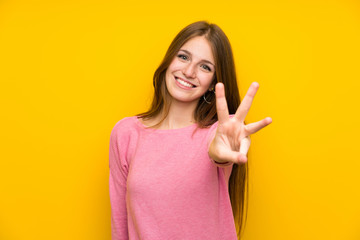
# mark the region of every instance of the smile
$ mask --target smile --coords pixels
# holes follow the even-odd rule
[[[183,81],[183,80],[176,77],[175,78],[176,82],[181,86],[187,89],[195,88],[196,86],[185,81]]]

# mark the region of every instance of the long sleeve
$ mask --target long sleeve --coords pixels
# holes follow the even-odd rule
[[[129,240],[128,233],[127,215],[126,202],[126,189],[127,167],[125,159],[126,157],[125,151],[126,152],[127,145],[126,143],[127,139],[119,135],[119,125],[117,124],[113,129],[111,133],[110,139],[109,158],[109,166],[110,170],[109,179],[109,189],[111,208],[111,230],[112,240]]]
[[[122,119],[115,125],[110,138],[110,152],[109,156],[110,174],[109,182],[110,187],[112,240],[155,240],[159,239],[184,240],[202,239],[213,240],[236,240],[236,231],[228,189],[228,177],[227,170],[231,172],[231,167],[216,167],[211,161],[206,148],[209,132],[208,128],[197,128],[197,124],[178,129],[156,129],[146,128],[136,116]]]

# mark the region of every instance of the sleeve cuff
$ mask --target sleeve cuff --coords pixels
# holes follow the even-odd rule
[[[217,162],[211,158],[209,159],[216,165],[222,167],[228,166],[234,163],[231,162],[225,162],[223,163]]]

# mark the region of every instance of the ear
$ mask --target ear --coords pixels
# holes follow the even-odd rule
[[[210,85],[209,87],[209,91],[215,90],[215,86],[217,82],[215,79]]]

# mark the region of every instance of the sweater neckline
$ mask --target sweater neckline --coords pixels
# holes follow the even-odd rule
[[[185,127],[173,129],[160,129],[150,128],[142,123],[137,116],[134,116],[136,124],[142,129],[147,131],[158,132],[175,132],[182,131],[186,130],[191,129],[197,126],[197,123],[194,123]]]

